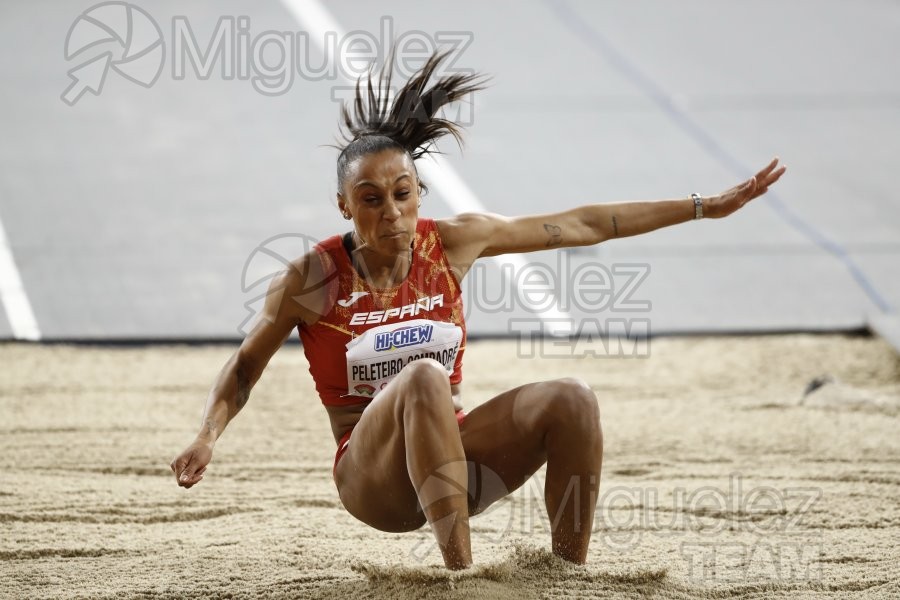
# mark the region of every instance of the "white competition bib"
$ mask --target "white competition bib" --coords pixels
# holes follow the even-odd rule
[[[454,323],[417,319],[374,327],[346,344],[348,395],[374,397],[408,364],[416,360],[427,358],[435,359],[445,367],[448,373],[452,373],[462,338],[462,329]]]

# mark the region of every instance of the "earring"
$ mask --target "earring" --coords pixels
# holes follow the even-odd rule
[[[341,214],[343,215],[344,219],[349,220],[352,218],[350,214],[346,212],[345,212]]]

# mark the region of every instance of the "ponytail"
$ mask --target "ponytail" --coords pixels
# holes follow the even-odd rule
[[[338,187],[343,185],[349,165],[360,156],[390,148],[404,150],[415,160],[426,154],[436,152],[432,148],[437,139],[449,134],[462,146],[462,128],[454,121],[436,117],[441,108],[485,87],[486,79],[478,74],[454,74],[439,78],[430,88],[426,89],[429,80],[450,52],[434,53],[420,70],[414,74],[399,91],[391,104],[387,95],[390,89],[394,56],[393,52],[377,77],[377,84],[373,84],[371,68],[367,77],[368,87],[364,93],[361,89],[361,77],[357,82],[352,114],[345,103],[341,109],[343,145],[337,147],[341,150],[337,163]]]

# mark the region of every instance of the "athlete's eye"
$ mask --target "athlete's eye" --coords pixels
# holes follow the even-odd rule
[[[402,190],[396,195],[399,197],[405,197],[409,195],[410,194],[409,190]]]

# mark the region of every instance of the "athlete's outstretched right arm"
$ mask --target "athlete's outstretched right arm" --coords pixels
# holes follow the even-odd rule
[[[270,359],[300,322],[309,323],[315,320],[314,312],[305,307],[295,299],[304,294],[304,276],[306,260],[295,261],[294,267],[277,275],[270,284],[262,312],[253,329],[243,341],[239,349],[230,357],[217,377],[207,399],[200,429],[194,441],[172,461],[170,466],[180,486],[189,488],[200,481],[212,457],[212,451],[216,441],[232,418],[242,409],[248,400],[251,389],[258,380]]]

